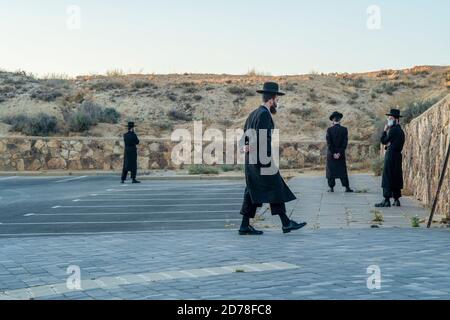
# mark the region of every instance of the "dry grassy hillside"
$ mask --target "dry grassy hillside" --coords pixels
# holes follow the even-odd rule
[[[308,140],[324,140],[324,130],[329,124],[328,117],[331,112],[337,110],[345,114],[344,124],[350,128],[350,139],[363,141],[370,139],[377,123],[391,107],[398,105],[405,111],[418,101],[437,99],[447,93],[446,80],[449,67],[417,67],[406,70],[389,70],[358,74],[338,74],[271,77],[252,74],[242,76],[193,74],[177,75],[123,75],[119,73],[102,76],[81,76],[74,79],[37,79],[24,73],[0,72],[0,134],[8,135],[29,132],[10,120],[19,115],[36,118],[29,126],[47,126],[50,120],[46,118],[40,122],[37,116],[49,115],[54,120],[49,135],[120,136],[128,119],[137,122],[139,136],[158,137],[168,137],[173,129],[190,126],[193,120],[203,120],[205,125],[221,128],[241,128],[249,112],[260,104],[260,96],[254,92],[267,80],[278,81],[287,95],[282,98],[282,109],[277,117],[276,122],[284,139]],[[105,110],[107,115],[89,119],[99,110]],[[120,121],[115,117],[113,108],[120,113]]]

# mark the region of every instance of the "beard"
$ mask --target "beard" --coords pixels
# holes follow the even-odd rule
[[[278,105],[274,103],[270,108],[270,111],[272,115],[276,115],[277,113],[277,111]]]

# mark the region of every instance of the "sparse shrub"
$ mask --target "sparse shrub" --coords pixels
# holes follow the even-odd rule
[[[102,110],[101,118],[100,116],[99,122],[107,123],[116,124],[118,123],[121,117],[120,113],[115,109],[113,108],[106,108]]]
[[[74,93],[65,95],[64,97],[64,101],[67,103],[73,103],[80,104],[84,102],[85,98],[85,92],[80,90]]]
[[[160,130],[166,130],[164,131],[172,130],[173,128],[173,123],[172,123],[169,121],[160,121],[153,123],[153,125]]]
[[[336,99],[330,97],[327,99],[327,103],[331,105],[335,105],[339,103],[338,102]]]
[[[109,70],[106,72],[106,76],[109,77],[120,77],[125,75],[123,71],[124,70],[118,69],[111,69],[113,70]]]
[[[384,120],[377,120],[374,124],[374,131],[370,139],[371,144],[373,149],[377,152],[381,151],[380,150],[381,143],[380,141],[383,130],[386,124],[386,121]]]
[[[171,92],[168,92],[166,95],[166,96],[169,100],[174,102],[177,101],[178,98],[176,94]]]
[[[235,86],[233,86],[228,88],[228,92],[232,94],[240,96],[244,96],[248,97],[251,96],[255,96],[255,92],[246,88]]]
[[[116,80],[111,80],[107,79],[109,80],[98,80],[90,85],[90,89],[98,91],[106,91],[120,89],[124,88],[125,84],[121,82]]]
[[[311,107],[307,107],[309,108],[294,108],[290,111],[292,114],[300,116],[305,118],[310,116],[313,112],[315,110]]]
[[[370,212],[374,214],[374,217],[373,222],[377,222],[380,223],[384,222],[384,218],[382,212],[378,210],[373,210]]]
[[[184,93],[187,94],[192,94],[197,92],[200,90],[196,87],[192,86],[190,87],[188,87],[183,90]]]
[[[199,101],[203,99],[204,98],[200,95],[194,95],[193,98],[195,101]]]
[[[220,166],[221,171],[226,172],[236,171],[234,170],[236,169],[234,165],[225,164]]]
[[[188,173],[191,175],[210,174],[219,174],[219,170],[217,167],[205,165],[190,165],[188,169]]]
[[[158,87],[150,81],[146,80],[135,80],[131,85],[131,87],[135,89],[139,89],[148,88],[157,89]]]
[[[366,82],[365,78],[359,77],[355,79],[348,79],[350,85],[356,88],[362,88]]]
[[[285,90],[288,91],[295,91],[296,89],[296,87],[297,83],[289,83],[291,82],[287,83],[286,84],[284,87]]]
[[[380,158],[382,157],[377,157],[373,160],[372,161],[371,168],[375,176],[381,176],[382,172],[383,172],[384,164],[384,159]]]
[[[406,123],[410,122],[415,118],[419,116],[423,113],[425,112],[439,101],[439,98],[434,98],[436,99],[432,99],[415,102],[408,104],[405,109],[403,113],[404,117],[403,121]]]
[[[30,96],[32,99],[39,100],[47,102],[55,101],[58,97],[62,96],[62,92],[57,89],[48,87],[42,87],[37,89],[36,89],[31,92]]]
[[[319,128],[324,129],[328,127],[329,126],[329,122],[328,122],[325,120],[320,120],[317,124]]]
[[[73,113],[69,115],[69,130],[76,132],[81,132],[89,130],[93,125],[97,125],[99,123],[107,123],[116,124],[120,119],[120,113],[113,108],[104,108],[92,102],[85,101],[81,105],[78,110]]]
[[[355,100],[359,98],[359,94],[355,92],[354,92],[350,94],[350,98],[351,100]]]
[[[314,88],[311,88],[309,92],[308,91],[308,96],[307,100],[310,101],[317,102],[319,99],[318,95],[315,92]]]
[[[415,215],[417,216],[412,217],[411,220],[411,224],[413,228],[420,228],[420,220],[419,216]]]
[[[70,116],[69,121],[69,127],[70,131],[75,132],[83,132],[88,130],[95,124],[88,114],[84,113],[80,111],[77,111]]]
[[[25,115],[19,115],[5,118],[3,121],[6,123],[11,125],[14,131],[21,132],[27,135],[32,136],[45,136],[59,132],[58,131],[58,122],[56,117],[43,113],[39,113],[38,115],[30,117]]]
[[[375,89],[375,92],[380,94],[385,93],[389,95],[391,95],[398,90],[398,83],[392,82],[384,82],[382,85]]]
[[[186,113],[187,112],[183,110],[179,110],[175,108],[173,108],[167,112],[167,116],[172,120],[179,121],[192,121],[192,116]]]

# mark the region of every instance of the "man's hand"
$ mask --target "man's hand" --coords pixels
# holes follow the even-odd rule
[[[384,131],[388,131],[390,129],[389,125],[385,125],[384,130]]]
[[[333,156],[335,160],[339,160],[340,158],[340,154],[338,153],[334,154]]]

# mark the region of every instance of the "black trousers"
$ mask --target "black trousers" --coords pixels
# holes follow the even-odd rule
[[[256,204],[252,203],[252,202],[249,192],[246,191],[244,197],[243,205],[242,206],[240,214],[242,215],[252,219],[255,218],[256,214],[257,208],[262,207],[262,204]],[[271,203],[273,204],[270,204],[271,210],[272,215],[281,215],[286,213],[286,208],[285,203],[275,204]]]
[[[396,200],[400,199],[402,197],[401,190],[402,189],[394,188],[383,188],[383,195],[386,200],[390,200],[390,198],[394,198]]]
[[[133,168],[132,170],[128,170],[128,169],[124,167],[122,171],[121,181],[125,181],[127,177],[129,171],[131,171],[131,177],[134,181],[136,179],[137,173],[137,168],[135,169]]]
[[[347,178],[340,178],[341,182],[343,187],[348,188],[349,188],[349,179]],[[330,188],[334,188],[336,186],[336,182],[334,178],[332,179],[328,179],[328,184]]]

